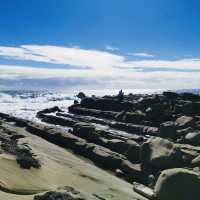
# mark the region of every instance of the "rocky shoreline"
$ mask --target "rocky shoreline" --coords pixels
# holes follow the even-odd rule
[[[22,170],[30,170],[28,169],[41,170],[44,168],[42,159],[34,151],[29,143],[23,143],[24,138],[27,138],[27,134],[46,140],[48,143],[56,145],[76,156],[93,166],[94,165],[102,169],[112,177],[117,177],[115,184],[120,184],[122,188],[125,182],[132,187],[132,197],[129,192],[115,191],[110,192],[111,197],[96,193],[90,197],[82,197],[73,195],[74,191],[83,189],[69,186],[65,189],[54,188],[54,192],[48,189],[49,192],[45,194],[36,194],[41,192],[36,192],[33,196],[26,199],[42,200],[55,199],[59,198],[64,200],[71,199],[123,199],[134,199],[185,200],[190,199],[191,195],[193,200],[198,200],[200,195],[200,181],[199,177],[200,173],[200,96],[189,93],[184,93],[164,92],[163,94],[143,95],[135,95],[131,94],[118,96],[88,97],[82,93],[78,95],[81,99],[80,103],[76,100],[73,105],[69,107],[69,112],[63,112],[60,108],[56,107],[43,110],[37,113],[37,116],[43,123],[37,123],[0,113],[0,128],[1,154],[11,155],[15,157],[17,165]],[[11,193],[18,193],[4,185],[2,191],[11,191]],[[20,130],[24,130],[26,133],[22,134]],[[77,194],[81,194],[81,192],[75,192]]]

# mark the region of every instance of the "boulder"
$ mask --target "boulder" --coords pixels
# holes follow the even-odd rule
[[[165,122],[161,124],[160,125],[159,132],[159,136],[163,138],[169,138],[174,139],[176,136],[176,129],[175,125],[173,121],[168,121],[166,122]]]
[[[125,179],[129,181],[130,182],[136,181],[138,182],[145,183],[147,180],[147,174],[146,174],[142,171],[141,166],[140,164],[134,164],[126,160],[123,160],[121,166],[121,168],[120,168],[124,174],[125,175]]]
[[[140,124],[145,120],[145,114],[140,111],[136,111],[138,112],[128,112],[122,117],[124,118],[122,118],[125,123],[129,123]]]
[[[183,104],[182,111],[183,113],[187,115],[193,115],[197,114],[197,116],[200,112],[200,102],[190,102],[186,103],[184,106]]]
[[[109,148],[110,149],[116,152],[123,154],[127,151],[128,147],[127,143],[125,141],[118,139],[112,139],[108,140],[107,144]]]
[[[77,96],[76,94],[77,97],[81,99],[86,98],[86,96],[83,92],[79,92]]]
[[[197,157],[193,159],[191,163],[193,167],[200,167],[200,155],[198,156]]]
[[[129,160],[134,163],[139,162],[140,158],[140,145],[134,141],[133,140],[129,140],[125,143],[127,147],[127,150],[125,154],[128,160]]]
[[[172,169],[164,170],[160,175],[156,183],[155,190],[155,195],[158,199],[163,200],[188,200],[190,199],[195,200],[199,200],[200,194],[200,182],[199,175],[193,171],[181,168],[176,168]]]
[[[177,131],[177,137],[181,137],[186,135],[187,133],[192,132],[193,129],[191,127],[187,127],[189,128],[179,129]]]
[[[45,114],[57,112],[62,112],[62,110],[57,106],[53,106],[55,107],[45,109],[38,112],[37,114],[38,118],[41,114]]]
[[[128,123],[112,122],[109,125],[110,127],[120,130],[135,134],[139,134],[139,135],[143,133],[144,125],[143,125]]]
[[[110,150],[109,149],[98,146],[95,146],[95,148],[93,148],[91,154],[88,156],[92,158],[90,159],[93,161],[99,166],[103,168],[114,170],[115,170],[121,166],[122,159],[123,157],[121,155]]]
[[[80,123],[76,123],[74,126],[73,131],[74,134],[80,136],[78,137],[82,137],[86,139],[91,137],[92,139],[93,135],[94,131],[95,133],[95,126],[91,125],[87,123],[79,122]],[[84,137],[82,136],[83,134],[84,136]]]
[[[177,127],[180,128],[187,128],[189,126],[193,125],[195,121],[193,117],[189,116],[187,116],[183,115],[183,116],[177,118],[175,122]]]
[[[174,143],[169,141],[170,140],[160,138],[158,137],[153,137],[151,138],[141,146],[141,151],[140,153],[142,165],[146,168],[151,169],[157,170],[162,169],[172,168],[177,166],[181,166],[182,162],[181,157],[182,159],[181,151],[177,148],[176,147]]]
[[[166,111],[165,106],[164,104],[154,104],[152,105],[148,108],[146,110],[146,119],[149,121],[151,121],[157,124],[160,124],[161,122],[170,120],[169,116]]]
[[[192,132],[188,133],[185,137],[185,142],[186,142],[193,145],[200,145],[200,132]]]
[[[81,106],[87,108],[91,109],[95,109],[105,111],[114,111],[119,112],[125,110],[132,110],[133,106],[131,102],[127,101],[120,101],[117,99],[105,97],[101,98],[97,98],[87,97],[81,100]]]
[[[147,135],[156,136],[158,135],[159,131],[160,130],[156,127],[146,126],[143,128],[143,134]]]

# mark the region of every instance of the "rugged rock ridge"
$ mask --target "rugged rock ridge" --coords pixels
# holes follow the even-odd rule
[[[200,151],[200,131],[200,96],[198,95],[187,93],[178,94],[173,92],[164,92],[163,94],[151,95],[127,95],[119,99],[118,96],[92,97],[87,97],[86,95],[82,98],[80,103],[75,102],[75,104],[69,107],[69,113],[57,112],[53,114],[41,114],[37,116],[45,122],[70,127],[70,133],[91,143],[97,144],[101,147],[106,148],[113,152],[114,159],[121,158],[115,162],[113,157],[111,164],[113,161],[114,167],[109,167],[105,165],[100,166],[114,171],[119,176],[131,182],[136,181],[153,188],[159,176],[163,170],[178,168],[186,168],[192,171],[199,170],[198,160]],[[88,151],[83,155],[88,157]],[[89,158],[94,161],[96,157]],[[100,154],[97,150],[94,154]],[[108,157],[101,163],[105,163]],[[81,155],[83,149],[81,147]]]
[[[132,95],[122,96],[88,97],[82,93],[80,104],[76,100],[73,106],[69,106],[69,112],[63,112],[59,107],[48,108],[37,113],[37,117],[44,123],[36,123],[21,119],[1,113],[0,116],[3,126],[6,123],[23,129],[31,135],[35,135],[72,152],[74,154],[82,157],[97,166],[112,173],[130,183],[136,182],[133,187],[133,196],[135,191],[143,195],[149,199],[158,198],[161,200],[183,200],[183,196],[188,197],[189,192],[194,194],[194,200],[198,200],[199,194],[198,189],[200,185],[199,177],[200,171],[200,96],[188,93],[179,94],[172,92],[164,92],[163,94],[149,95]],[[43,195],[37,195],[33,199],[46,199],[50,198],[54,199],[58,198],[63,199],[74,199],[73,195],[54,190]],[[7,148],[13,144],[12,141],[19,140],[23,136],[17,135],[5,136],[5,130],[1,133],[2,138],[9,138]],[[92,198],[103,199],[110,199],[97,195]],[[180,187],[176,190],[174,186],[175,182],[179,183]],[[38,162],[38,171],[42,166],[42,162]],[[37,159],[33,154],[29,154],[31,159]],[[183,193],[181,195],[181,188],[186,188]],[[184,181],[187,177],[188,183],[183,183]],[[18,148],[15,142],[14,145],[14,149]],[[33,165],[27,168],[37,167]],[[141,195],[137,198],[142,199]]]

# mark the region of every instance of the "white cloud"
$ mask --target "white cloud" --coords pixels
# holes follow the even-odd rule
[[[150,72],[146,73],[138,71],[133,71],[129,69],[121,70],[121,69],[114,71],[114,73],[107,74],[105,73],[97,73],[93,70],[82,70],[81,73],[77,70],[56,69],[38,68],[22,66],[10,66],[0,65],[0,80],[3,79],[9,82],[9,80],[15,80],[16,85],[20,81],[25,79],[30,86],[30,82],[36,82],[37,79],[38,83],[44,83],[43,79],[44,80],[49,80],[53,79],[56,88],[55,80],[57,80],[58,84],[60,83],[60,80],[66,80],[66,88],[67,86],[67,80],[76,80],[77,84],[84,79],[86,83],[89,82],[91,87],[95,87],[97,81],[102,88],[127,88],[136,89],[141,88],[158,89],[165,88],[169,89],[180,88],[198,88],[200,84],[200,72],[164,72]],[[83,87],[84,83],[81,82]],[[91,83],[94,82],[94,84]],[[72,85],[69,86],[72,87]]]
[[[105,48],[106,50],[111,51],[118,51],[119,49],[119,48],[111,46],[112,45],[106,45]]]
[[[200,83],[200,59],[195,59],[189,58],[185,59],[167,60],[143,59],[144,60],[128,60],[125,56],[112,53],[105,51],[83,49],[75,47],[65,47],[41,45],[25,45],[17,47],[8,47],[0,46],[0,54],[3,58],[39,62],[43,62],[47,67],[45,68],[41,68],[22,66],[18,66],[0,65],[0,79],[14,79],[19,80],[25,78],[31,79],[62,78],[82,78],[90,80],[96,80],[101,82],[102,86],[116,87],[153,88],[161,88],[165,87],[175,88],[199,87]],[[48,68],[48,64],[48,63],[59,64],[66,64],[66,69],[51,68],[53,69]],[[142,69],[151,69],[154,68],[154,71],[143,72]],[[68,65],[72,66],[69,69],[67,66]],[[162,71],[162,69],[167,69],[167,71]],[[192,71],[196,69],[196,73]],[[74,66],[79,67],[79,70]],[[178,70],[175,73],[174,70]]]
[[[137,52],[135,53],[128,53],[128,55],[130,55],[138,57],[151,58],[155,57],[155,55],[143,52]]]

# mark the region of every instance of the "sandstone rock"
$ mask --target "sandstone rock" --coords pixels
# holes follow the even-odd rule
[[[180,128],[185,128],[194,124],[194,120],[195,121],[193,117],[187,116],[183,115],[185,116],[182,116],[178,118],[177,118],[175,122],[177,127]]]
[[[191,163],[193,167],[200,167],[200,155],[198,156],[197,157],[193,159]]]
[[[156,127],[145,126],[143,129],[143,134],[147,135],[156,136],[158,135],[159,131],[160,130]]]
[[[138,182],[145,183],[147,180],[147,174],[144,174],[146,173],[142,171],[141,166],[140,164],[134,164],[126,160],[123,160],[121,166],[120,170],[121,169],[125,175],[126,180],[128,180],[130,182],[136,181]]]
[[[141,153],[140,151],[141,161],[142,163],[145,168],[154,169],[165,169],[174,167],[182,165],[181,164],[181,153],[179,149],[175,147],[174,143],[169,141],[169,140],[156,137],[153,137],[151,138],[141,146]]]
[[[188,133],[185,137],[185,141],[190,144],[195,145],[200,145],[200,132],[192,132]]]
[[[107,142],[109,148],[114,151],[120,153],[124,154],[127,150],[128,148],[128,146],[126,142],[119,139],[112,139],[108,140],[108,144]]]
[[[95,146],[92,151],[90,156],[89,157],[93,158],[92,159],[97,165],[103,167],[101,168],[113,169],[115,170],[121,166],[122,158],[120,155],[106,148]]]
[[[133,190],[138,193],[147,198],[148,199],[154,199],[154,191],[150,188],[146,186],[136,182],[134,182],[133,185]]]
[[[200,180],[198,174],[192,171],[186,169],[178,168],[174,168],[176,169],[172,169],[164,170],[159,177],[156,184],[155,189],[155,194],[158,199],[165,200],[188,200],[190,199],[195,200],[199,200],[200,194],[200,189],[199,191],[200,185]]]

